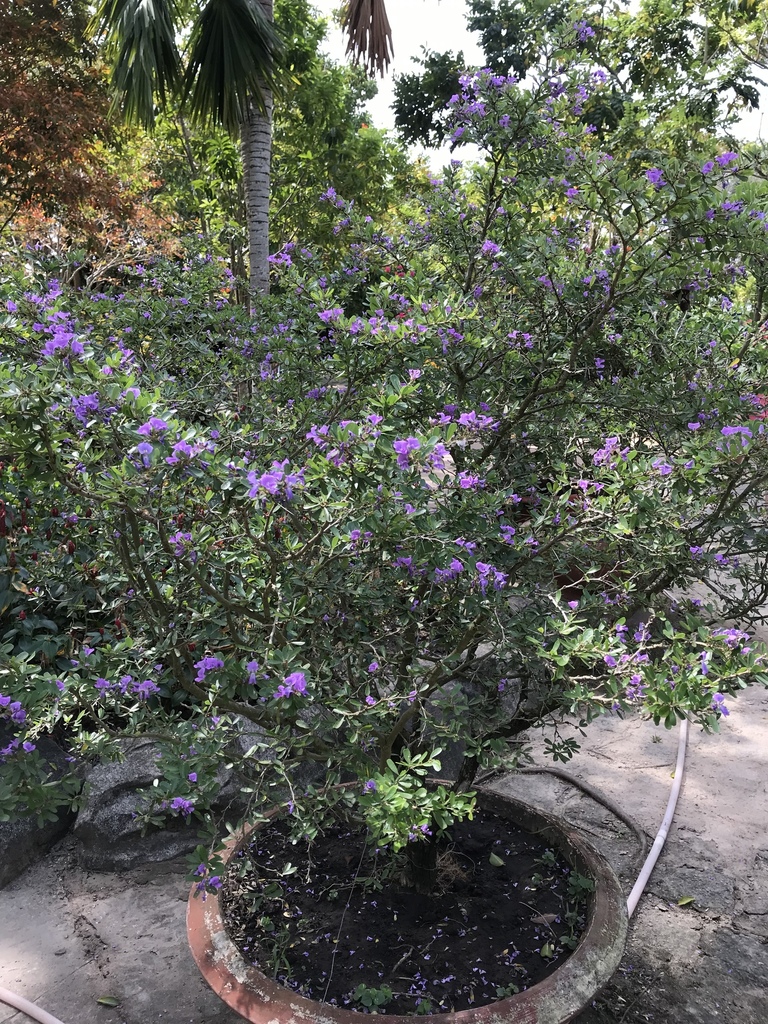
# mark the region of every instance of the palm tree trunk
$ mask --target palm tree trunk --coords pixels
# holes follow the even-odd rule
[[[249,248],[249,278],[251,301],[257,294],[267,294],[269,290],[269,212],[272,112],[273,101],[271,92],[263,86],[263,93],[266,110],[264,114],[252,106],[248,117],[241,127],[241,151],[243,166]],[[258,0],[269,20],[273,20],[273,0]]]

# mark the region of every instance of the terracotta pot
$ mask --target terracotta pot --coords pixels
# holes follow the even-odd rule
[[[536,833],[561,852],[576,869],[596,881],[584,935],[573,954],[545,980],[516,995],[480,1007],[428,1016],[429,1022],[440,1024],[567,1024],[589,1003],[617,970],[624,950],[628,925],[626,902],[616,877],[606,860],[569,824],[517,800],[487,790],[478,794],[478,803],[532,833]],[[210,894],[204,902],[192,886],[187,913],[188,938],[194,959],[208,984],[225,1003],[252,1024],[361,1024],[367,1018],[360,1012],[314,1002],[273,981],[244,959],[224,929],[218,896]],[[378,1018],[388,1024],[414,1024],[418,1017],[381,1013]],[[250,828],[240,837],[231,838],[224,858],[229,859],[247,841]]]

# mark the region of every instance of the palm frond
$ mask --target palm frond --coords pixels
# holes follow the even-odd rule
[[[188,49],[189,57],[184,82],[184,99],[192,115],[200,121],[218,123],[234,134],[245,120],[251,105],[266,113],[266,90],[275,90],[275,57],[280,51],[280,37],[275,27],[267,18],[258,0],[209,0],[193,27]]]
[[[175,41],[176,8],[173,0],[101,0],[91,21],[91,30],[96,36],[105,39],[108,55],[112,62],[112,85],[115,92],[115,105],[121,109],[126,119],[151,127],[154,122],[156,97],[162,102],[179,85],[181,65],[180,57]]]
[[[368,73],[372,77],[378,71],[383,77],[393,54],[391,30],[383,0],[349,0],[343,19],[343,28],[348,38],[347,51],[357,63],[362,59]]]

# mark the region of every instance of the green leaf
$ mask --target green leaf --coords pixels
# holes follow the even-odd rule
[[[489,862],[492,866],[497,867],[501,867],[505,864],[504,860],[494,853],[491,853],[489,857]]]
[[[682,896],[677,900],[677,905],[681,907],[687,906],[695,902],[695,897],[691,896]]]
[[[108,995],[97,998],[97,1004],[113,1008],[119,1006],[122,1000],[114,996]]]

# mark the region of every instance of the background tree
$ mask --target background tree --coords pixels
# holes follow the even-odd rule
[[[101,214],[125,215],[132,204],[117,176],[108,170],[103,149],[98,144],[115,140],[108,116],[109,103],[104,75],[95,50],[85,41],[86,5],[79,0],[26,0],[0,4],[0,232],[20,214],[38,209],[70,228],[88,228],[97,208]]]
[[[576,52],[583,67],[607,76],[611,90],[584,103],[581,115],[584,123],[593,124],[603,136],[624,125],[627,147],[640,146],[652,136],[655,144],[681,155],[693,145],[704,145],[712,132],[727,132],[744,109],[758,107],[760,81],[756,72],[766,66],[765,44],[766,4],[758,2],[734,5],[722,2],[690,4],[681,0],[643,0],[635,11],[612,0],[595,4],[574,3],[569,0],[468,0],[467,27],[478,34],[487,66],[499,74],[515,73],[520,80],[533,70],[541,71],[552,54]],[[436,71],[454,67],[453,55],[426,53],[419,72],[399,76],[395,83],[395,122],[404,139],[428,146],[441,142],[445,135],[445,103],[457,90],[457,80]]]
[[[112,83],[119,107],[127,119],[153,128],[156,118],[156,103],[163,107],[172,98],[180,98],[194,119],[203,124],[220,125],[240,140],[244,174],[247,215],[250,283],[251,295],[268,291],[268,219],[272,97],[278,37],[272,25],[272,0],[209,0],[201,7],[176,7],[166,0],[148,4],[141,0],[101,0],[94,19],[95,32],[104,39],[112,65]],[[177,36],[188,31],[189,37],[184,60],[176,44]]]
[[[369,124],[364,104],[377,90],[361,68],[338,64],[320,52],[327,30],[327,22],[315,15],[306,0],[279,0],[275,8],[275,22],[283,40],[283,60],[286,71],[281,101],[274,109],[270,215],[270,238],[273,252],[289,241],[311,246],[333,244],[337,209],[318,200],[330,188],[371,216],[379,217],[417,181],[403,147]],[[152,172],[164,179],[169,197],[184,222],[193,230],[202,230],[220,250],[229,252],[232,269],[237,273],[243,264],[242,251],[246,227],[242,171],[234,140],[221,128],[189,126],[179,109],[172,106],[158,116],[153,152]]]

